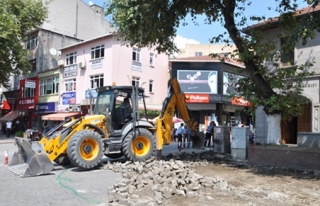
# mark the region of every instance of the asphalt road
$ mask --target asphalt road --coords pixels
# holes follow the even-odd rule
[[[112,186],[121,178],[121,174],[106,170],[101,169],[88,171],[82,171],[76,168],[64,168],[56,165],[51,174],[25,178],[20,177],[9,171],[4,164],[5,156],[4,157],[5,151],[8,151],[9,161],[17,147],[12,143],[12,139],[2,139],[0,142],[0,204],[3,206],[18,206],[22,205],[27,206],[36,206],[40,205],[53,206],[59,205],[68,206],[74,206],[97,205],[99,206],[108,205],[108,188]],[[169,145],[163,147],[163,155],[174,152],[178,152],[176,142],[173,142]],[[184,152],[203,152],[203,149],[185,149]],[[105,157],[104,161],[108,161],[109,159]]]

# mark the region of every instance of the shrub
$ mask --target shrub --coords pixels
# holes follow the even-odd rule
[[[23,137],[23,131],[17,131],[15,134],[16,137]]]

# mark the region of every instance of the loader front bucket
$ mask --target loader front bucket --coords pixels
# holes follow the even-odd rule
[[[43,152],[41,145],[37,142],[33,142],[31,143],[28,139],[24,138],[15,137],[15,142],[18,148],[18,151],[14,152],[13,156],[8,164],[7,169],[22,177],[27,177],[50,173],[54,167],[52,163],[49,159],[47,154]]]

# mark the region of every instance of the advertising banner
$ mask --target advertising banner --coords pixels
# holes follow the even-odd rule
[[[217,94],[218,92],[218,71],[212,70],[179,70],[177,73],[177,79],[180,85],[181,89],[184,93],[198,93]]]
[[[75,104],[76,102],[76,92],[65,92],[64,94],[63,92],[62,99],[62,104],[64,105]]]

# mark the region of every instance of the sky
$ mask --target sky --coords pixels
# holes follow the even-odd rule
[[[175,38],[175,42],[178,48],[184,48],[185,43],[192,44],[209,44],[212,37],[222,34],[226,30],[218,23],[213,24],[209,25],[204,24],[204,16],[199,16],[197,21],[199,25],[194,25],[191,21],[190,16],[185,19],[189,26],[180,26],[177,30],[177,37]],[[274,17],[279,15],[271,9],[269,12],[268,7],[275,8],[277,4],[275,0],[252,0],[251,6],[246,8],[245,15],[248,16],[258,15],[261,16],[263,15],[267,17]],[[103,2],[105,2],[108,0],[83,0],[85,3],[89,4],[90,1],[94,4],[98,5],[103,6]],[[300,8],[306,7],[308,5],[302,0],[298,0],[297,2]],[[250,26],[250,23],[247,25]]]

